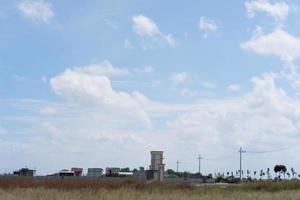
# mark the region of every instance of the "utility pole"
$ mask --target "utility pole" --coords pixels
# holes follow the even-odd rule
[[[201,160],[202,158],[200,154],[199,155],[198,159],[199,161],[199,175],[201,175]]]
[[[177,174],[179,171],[178,170],[180,162],[177,160],[176,165],[177,163],[177,172],[176,170]]]
[[[246,151],[244,150],[242,150],[241,146],[239,151],[240,155],[240,168],[239,172],[240,178],[240,182],[242,179],[242,153],[246,153]]]

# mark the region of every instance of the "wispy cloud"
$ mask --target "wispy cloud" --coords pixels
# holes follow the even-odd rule
[[[21,14],[26,18],[34,22],[38,23],[42,23],[47,24],[55,15],[54,13],[52,4],[50,2],[43,0],[22,0],[18,3],[17,7]]]
[[[202,16],[199,21],[198,26],[199,29],[202,33],[203,31],[203,37],[206,38],[207,38],[209,34],[214,32],[217,31],[218,27],[216,22],[215,21],[215,20],[207,18],[207,17]]]
[[[133,28],[134,32],[138,34],[139,36],[144,37],[152,38],[153,39],[166,44],[170,47],[175,47],[176,45],[176,43],[174,37],[170,34],[165,34],[160,31],[158,26],[157,25],[153,20],[146,16],[142,15],[136,15],[132,17],[133,24]]]
[[[247,12],[248,16],[251,18],[253,18],[257,12],[264,12],[275,18],[276,20],[281,21],[285,20],[290,10],[290,7],[284,2],[276,2],[272,3],[268,1],[270,0],[253,0],[251,1],[247,1],[246,0],[245,5]]]
[[[181,72],[179,73],[175,73],[171,74],[170,79],[173,83],[177,84],[181,84],[187,81],[188,77],[188,74],[185,72]]]

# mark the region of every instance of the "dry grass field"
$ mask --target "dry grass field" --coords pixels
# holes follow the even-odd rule
[[[218,185],[192,186],[184,184],[161,184],[155,183],[149,184],[131,181],[121,182],[109,182],[89,180],[46,180],[24,179],[15,178],[13,179],[6,179],[0,178],[0,199],[3,200],[85,200],[117,200],[121,199],[128,200],[187,200],[230,200],[234,199],[253,200],[251,199],[260,200],[285,200],[300,199],[300,182],[296,181],[289,181],[277,183],[269,182],[250,183],[238,185]]]

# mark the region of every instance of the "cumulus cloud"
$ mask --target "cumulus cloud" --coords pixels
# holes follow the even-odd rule
[[[170,47],[175,47],[176,45],[176,43],[174,37],[170,34],[165,34],[160,31],[158,26],[157,25],[153,20],[146,16],[142,15],[136,15],[132,17],[133,25],[133,29],[135,33],[142,37],[146,37],[150,38],[155,41],[160,43],[164,43],[168,45]]]
[[[143,108],[143,105],[149,100],[137,91],[131,93],[121,92],[116,91],[112,88],[110,79],[102,74],[102,70],[97,69],[99,68],[81,67],[83,68],[67,69],[63,73],[50,79],[51,86],[54,92],[58,95],[63,97],[67,100],[80,103],[89,104],[108,107],[116,109],[123,109],[135,114],[145,122],[148,127],[151,124],[150,119],[147,114]]]
[[[272,3],[267,0],[253,0],[249,1],[246,1],[245,4],[246,9],[249,17],[252,18],[255,16],[256,12],[264,12],[273,17],[277,20],[282,21],[286,18],[289,13],[290,8],[289,7],[285,2],[276,2]]]
[[[50,2],[43,0],[21,0],[17,6],[18,9],[24,17],[28,19],[37,23],[42,23],[47,24],[54,16],[55,15],[53,11],[52,5]]]
[[[84,74],[68,69],[63,73],[51,79],[51,84],[56,94],[67,98],[72,97],[72,101],[62,102],[54,117],[39,115],[30,121],[31,129],[27,131],[29,139],[25,143],[9,142],[5,144],[0,140],[3,156],[9,156],[16,155],[20,152],[26,152],[25,157],[15,163],[21,165],[29,159],[37,163],[38,169],[58,169],[63,166],[78,165],[86,168],[94,165],[107,166],[122,166],[130,160],[130,168],[142,165],[146,166],[149,162],[149,151],[155,149],[165,150],[165,157],[168,168],[175,167],[176,160],[184,160],[192,163],[196,154],[200,153],[206,157],[221,157],[229,154],[237,155],[237,149],[241,146],[254,150],[263,150],[289,146],[298,143],[300,124],[300,101],[296,98],[289,97],[284,90],[276,86],[276,77],[270,73],[260,77],[254,77],[252,80],[254,87],[252,91],[233,98],[223,98],[204,100],[189,104],[155,103],[139,103],[147,101],[144,96],[137,97],[133,94],[127,93],[123,95],[111,88],[108,77],[96,75]],[[154,125],[152,129],[137,129],[141,122],[136,117],[133,121],[127,114],[132,112],[140,118],[144,118],[135,111],[137,105],[143,105],[142,109],[146,111]],[[235,169],[238,158],[233,157],[226,161],[222,160],[211,163],[206,162],[207,172],[211,172],[228,168]],[[283,162],[297,157],[297,154],[290,153],[283,157],[277,154],[264,160],[267,162],[279,160]],[[247,164],[249,169],[256,167],[264,168],[269,167],[269,163],[260,162],[258,167],[257,162],[248,158]],[[49,158],[59,161],[49,165],[43,165],[44,161],[40,154],[47,154]],[[20,101],[20,105],[31,109],[36,102]],[[83,97],[89,104],[73,104]],[[183,170],[196,170],[196,166],[182,166]],[[71,155],[66,158],[60,155],[62,151]],[[109,106],[117,106],[117,110],[110,110]],[[59,105],[50,105],[46,103],[42,107],[50,106],[55,107]],[[101,152],[97,157],[90,152]],[[82,155],[82,159],[78,159],[78,155]],[[139,160],[131,158],[138,156]],[[14,147],[14,153],[10,150]]]
[[[273,142],[279,143],[292,140],[296,133],[299,137],[299,120],[297,119],[300,114],[300,102],[287,96],[283,90],[277,87],[273,76],[269,75],[261,77],[254,77],[252,80],[255,85],[253,91],[240,97],[224,100],[225,99],[204,101],[194,107],[194,111],[189,111],[178,115],[176,119],[167,124],[175,132],[180,133],[182,139],[187,140],[196,147],[195,141],[199,141],[198,146],[204,145],[203,151],[211,145],[219,147],[225,145],[230,144],[237,148],[242,145],[252,146],[252,148],[262,148],[255,144],[261,142],[271,145],[269,141],[271,137]],[[200,141],[205,137],[205,143]]]
[[[188,74],[185,72],[181,72],[179,73],[174,73],[170,76],[170,80],[174,83],[176,84],[180,84],[186,82],[188,78]]]
[[[292,35],[291,35],[279,27],[278,29],[277,29],[270,33],[264,33],[260,30],[261,31],[255,31],[255,32],[250,40],[242,43],[241,46],[243,49],[250,50],[256,53],[264,55],[274,55],[280,57],[283,61],[290,62],[294,61],[300,57],[300,39]]]

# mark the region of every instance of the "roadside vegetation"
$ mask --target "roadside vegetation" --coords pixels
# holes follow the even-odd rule
[[[28,200],[51,200],[55,199],[72,200],[82,199],[93,200],[99,199],[112,200],[122,199],[135,200],[148,199],[169,200],[178,199],[189,200],[200,199],[207,200],[212,199],[216,200],[231,199],[243,199],[247,200],[253,199],[258,200],[262,199],[266,200],[277,199],[300,199],[300,181],[295,180],[274,182],[268,181],[251,182],[239,184],[210,184],[196,185],[182,184],[160,183],[149,183],[134,181],[107,181],[87,180],[81,179],[73,180],[21,178],[0,178],[0,200],[17,200],[21,199]]]

